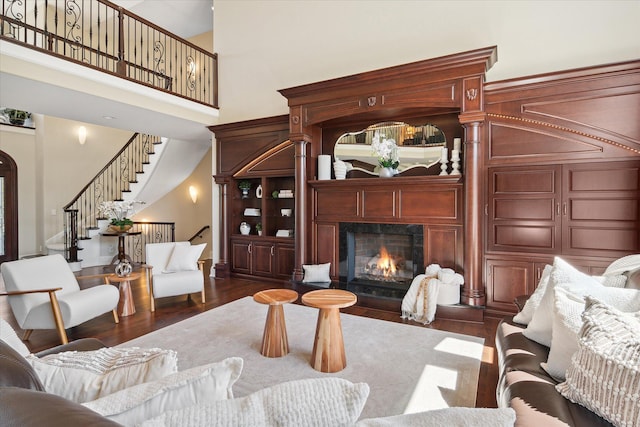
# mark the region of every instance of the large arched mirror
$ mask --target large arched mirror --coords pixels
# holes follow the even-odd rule
[[[398,163],[397,172],[401,173],[416,168],[422,168],[427,169],[437,164],[442,156],[442,147],[446,147],[446,138],[442,130],[435,125],[429,124],[418,126],[413,126],[403,122],[385,122],[372,125],[361,131],[357,132],[345,133],[338,138],[334,148],[334,158],[349,163],[349,170],[358,170],[373,175],[378,175],[379,161],[380,157],[374,148],[380,140],[392,140],[395,144],[392,156]]]

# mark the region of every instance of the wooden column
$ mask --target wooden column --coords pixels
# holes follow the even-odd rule
[[[306,262],[307,242],[307,214],[306,210],[307,202],[307,172],[306,163],[307,159],[306,155],[307,143],[306,139],[300,139],[294,142],[295,146],[295,237],[294,241],[295,255],[295,265],[293,273],[293,280],[300,281],[304,278],[304,272],[302,266]]]
[[[219,240],[219,259],[215,266],[215,276],[219,278],[224,278],[230,276],[229,253],[229,241],[228,218],[228,212],[227,207],[231,205],[228,199],[230,196],[228,193],[228,184],[227,180],[221,181],[220,182],[216,181],[220,186],[219,203],[219,231],[220,235]]]
[[[464,163],[465,191],[465,217],[464,272],[465,282],[461,297],[462,303],[474,306],[484,306],[486,301],[482,277],[482,250],[483,246],[482,223],[483,211],[481,190],[482,186],[480,138],[481,121],[474,121],[463,125],[465,128]]]

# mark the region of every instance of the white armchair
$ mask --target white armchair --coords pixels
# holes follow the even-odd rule
[[[119,322],[116,310],[119,299],[119,290],[111,285],[99,285],[81,290],[77,281],[83,276],[76,277],[62,255],[52,255],[2,263],[0,268],[7,292],[0,295],[7,295],[11,308],[19,326],[26,331],[22,340],[28,340],[34,329],[56,329],[63,344],[68,342],[65,328],[74,327],[109,311],[113,312],[115,324]],[[100,276],[85,276],[94,278]]]
[[[146,260],[147,282],[149,287],[151,312],[155,312],[155,299],[160,298],[201,292],[202,304],[205,300],[203,266],[204,262],[198,259],[207,244],[191,245],[188,241],[182,242],[153,243],[146,245]]]

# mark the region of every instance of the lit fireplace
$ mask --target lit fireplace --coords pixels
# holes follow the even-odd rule
[[[398,271],[398,268],[402,268],[404,262],[402,257],[389,255],[389,254],[385,246],[382,246],[378,254],[371,258],[369,262],[364,265],[364,274],[376,279],[389,280],[394,280]]]
[[[344,223],[340,223],[340,256],[339,273],[341,286],[358,293],[385,297],[402,298],[408,289],[414,277],[424,270],[423,253],[423,227],[418,225]]]

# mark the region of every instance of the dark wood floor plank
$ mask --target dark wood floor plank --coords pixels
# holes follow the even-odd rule
[[[203,305],[199,294],[194,294],[190,299],[186,296],[169,297],[156,300],[156,311],[151,314],[146,281],[143,276],[141,280],[131,283],[137,312],[133,316],[121,317],[119,325],[114,324],[111,312],[76,327],[67,330],[69,340],[90,337],[98,338],[110,346],[116,345],[196,315],[219,306],[253,294],[261,290],[278,287],[277,283],[233,278],[225,279],[215,279],[205,276],[206,301]],[[485,347],[481,366],[476,404],[477,407],[496,407],[495,393],[498,373],[494,341],[498,319],[487,317],[483,323],[472,323],[437,319],[429,325],[422,325],[415,322],[402,320],[399,313],[373,309],[356,305],[341,310],[346,313],[400,323],[408,323],[421,327],[458,333],[485,338]],[[59,339],[55,330],[35,330],[26,344],[33,353],[59,344]],[[7,297],[0,297],[0,317],[9,322],[21,336],[22,331],[18,328],[7,301]],[[85,275],[103,273],[104,267],[95,267],[83,270],[80,274]],[[81,286],[91,286],[102,283],[97,281],[82,281]],[[414,351],[418,346],[415,342],[406,347]],[[208,274],[210,263],[203,270]]]

